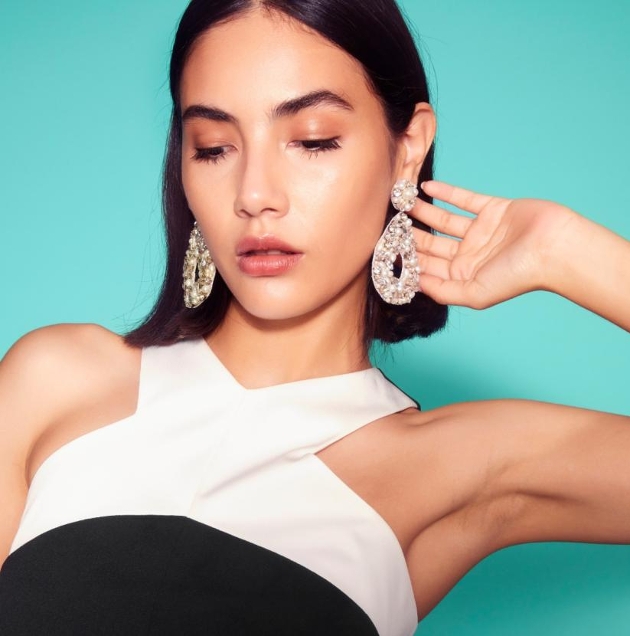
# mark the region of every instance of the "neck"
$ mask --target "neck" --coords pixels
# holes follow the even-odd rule
[[[284,320],[263,320],[249,313],[233,298],[222,324],[205,339],[213,351],[238,382],[247,388],[260,388],[300,380],[349,373],[372,367],[363,342],[363,313],[356,310],[360,303],[337,302],[318,309],[308,315]]]

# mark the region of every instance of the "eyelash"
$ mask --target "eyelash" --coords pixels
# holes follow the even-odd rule
[[[302,144],[306,154],[310,157],[316,157],[321,152],[325,152],[341,148],[337,137],[328,139],[308,140],[299,141],[298,143]],[[216,151],[221,150],[223,146],[217,146],[208,148],[196,148],[196,152],[192,159],[197,161],[217,164],[221,159],[225,159],[225,152],[217,154]],[[317,147],[313,148],[306,147],[306,144],[317,144]]]
[[[300,141],[304,148],[306,154],[310,157],[316,157],[321,152],[325,152],[337,149],[341,147],[338,141],[338,137],[327,139]],[[318,144],[318,147],[314,148],[308,148],[305,144]]]
[[[220,147],[200,148],[196,148],[196,152],[192,159],[197,161],[204,162],[218,163],[220,160],[225,158],[225,153],[217,154],[213,154],[213,151],[220,150],[223,148],[219,146]]]

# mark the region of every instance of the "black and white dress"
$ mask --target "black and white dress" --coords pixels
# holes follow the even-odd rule
[[[142,350],[138,407],[135,414],[76,438],[49,455],[34,476],[18,530],[0,574],[0,635],[154,635],[167,634],[227,636],[248,635],[309,635],[410,636],[418,626],[414,596],[404,555],[393,531],[383,518],[319,459],[315,453],[374,420],[417,404],[387,379],[377,368],[253,389],[241,386],[201,338]]]

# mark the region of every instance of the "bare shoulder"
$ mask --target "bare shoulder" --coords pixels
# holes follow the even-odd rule
[[[396,421],[396,471],[402,471],[397,490],[404,493],[401,509],[405,510],[405,517],[413,519],[415,524],[405,549],[420,619],[424,619],[469,570],[491,553],[501,548],[505,529],[517,513],[520,503],[513,493],[504,488],[504,475],[510,463],[506,424],[517,404],[501,400],[456,403],[425,411],[410,409],[400,414]]]
[[[441,482],[439,486],[451,494],[449,508],[440,512],[447,515],[467,509],[491,506],[498,508],[497,502],[513,504],[517,495],[523,491],[513,479],[516,469],[531,457],[536,456],[555,444],[565,441],[570,431],[576,431],[592,422],[593,411],[552,403],[523,399],[506,398],[489,400],[454,403],[426,411],[409,410],[402,415],[403,435],[409,446],[422,455],[422,459]]]
[[[99,325],[90,323],[75,324],[65,323],[41,327],[25,334],[11,347],[0,363],[0,393],[16,408],[20,408],[20,401],[29,414],[28,420],[42,423],[61,417],[68,408],[72,410],[75,400],[90,400],[97,383],[107,383],[113,374],[119,375],[121,370],[132,368],[134,359],[138,357],[140,351],[125,344],[123,337]],[[15,431],[24,431],[26,423],[22,418],[20,425],[11,427]]]
[[[607,492],[630,492],[623,468],[630,445],[630,427],[626,416],[552,403],[525,399],[498,399],[456,403],[421,412],[410,409],[397,417],[397,471],[404,471],[404,478],[398,482],[405,495],[404,508],[418,524],[406,553],[413,579],[417,579],[416,600],[424,617],[469,570],[491,553],[508,546],[534,541],[557,540],[601,540],[602,531],[588,527],[585,519],[601,515],[602,503],[610,499],[609,510],[616,510]],[[613,534],[614,521],[606,519],[606,540],[625,538],[628,532]],[[591,459],[595,448],[600,455],[609,457],[610,470],[605,470]]]
[[[1,363],[28,365],[32,368],[44,368],[51,363],[55,365],[64,364],[64,360],[72,363],[89,356],[100,353],[105,354],[112,351],[112,347],[117,347],[120,351],[131,348],[126,345],[123,337],[95,323],[60,323],[37,328],[27,333],[17,340],[4,357]]]
[[[513,475],[522,467],[576,438],[587,436],[603,426],[627,428],[627,416],[610,413],[579,407],[528,399],[507,398],[456,403],[437,408],[424,414],[411,415],[410,422],[425,426],[451,462],[455,460],[469,467],[469,473],[475,474],[474,465],[485,472],[487,485],[503,491],[523,490],[511,481]]]
[[[512,493],[504,492],[502,477],[514,460],[513,445],[509,438],[510,421],[517,415],[521,416],[528,403],[523,400],[490,400],[484,401],[459,402],[424,411],[410,409],[400,415],[401,440],[407,449],[413,449],[414,463],[421,470],[420,478],[432,483],[431,492],[448,493],[434,508],[434,517],[428,523],[475,508],[487,510]]]
[[[8,549],[8,543],[14,532],[21,514],[29,482],[28,468],[31,457],[40,440],[47,440],[48,446],[56,444],[51,433],[57,431],[59,439],[72,435],[71,422],[91,408],[102,409],[103,400],[117,391],[122,392],[122,401],[133,399],[133,387],[138,373],[140,350],[127,345],[122,337],[99,325],[98,324],[55,324],[30,331],[15,342],[0,362],[0,499],[7,504],[2,506],[4,519],[0,527],[0,562]],[[129,408],[119,403],[119,408]],[[42,452],[47,452],[45,443]]]
[[[494,544],[496,549],[522,543],[545,541],[570,541],[620,543],[628,543],[630,516],[622,502],[630,499],[630,473],[627,460],[630,447],[630,415],[527,399],[501,399],[464,405],[453,405],[449,412],[453,415],[456,429],[476,432],[486,446],[489,481],[485,491],[492,501],[499,502],[489,519],[495,529]],[[473,450],[480,453],[480,444],[470,435],[465,435]]]

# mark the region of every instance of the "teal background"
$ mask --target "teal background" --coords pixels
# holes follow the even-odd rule
[[[0,304],[0,354],[24,333],[42,325],[61,322],[97,322],[119,333],[131,327],[150,307],[159,284],[162,264],[159,179],[169,108],[167,82],[169,47],[186,0],[84,1],[0,0]],[[430,77],[438,116],[437,177],[478,191],[510,197],[528,196],[559,201],[630,239],[630,190],[628,183],[630,132],[630,2],[538,0],[511,4],[497,0],[408,0],[402,3],[415,27]],[[482,311],[453,306],[446,330],[430,339],[396,346],[389,353],[375,352],[375,359],[395,382],[421,402],[425,410],[451,402],[509,397],[529,398],[630,415],[630,334],[559,296],[538,291]],[[470,571],[421,625],[424,636],[514,634],[627,635],[630,622],[630,546],[547,543],[513,547],[492,555]]]

